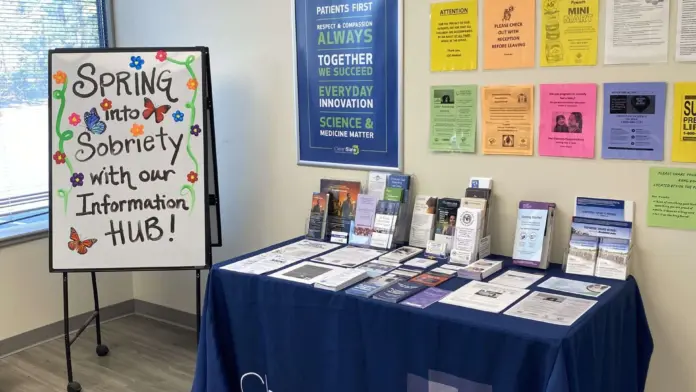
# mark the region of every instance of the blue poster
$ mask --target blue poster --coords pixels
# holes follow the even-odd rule
[[[402,0],[378,0],[368,1],[346,0],[295,0],[295,28],[296,32],[298,157],[300,164],[368,169],[401,170],[402,163],[401,116],[402,95],[401,48]]]

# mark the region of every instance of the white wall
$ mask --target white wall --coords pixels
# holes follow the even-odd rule
[[[429,86],[439,84],[470,84],[638,81],[684,81],[690,79],[694,65],[683,64],[514,70],[487,72],[483,71],[436,74],[429,73],[429,1],[406,0],[405,25],[405,171],[417,175],[417,189],[427,193],[456,197],[463,194],[469,176],[494,176],[497,199],[493,219],[494,253],[511,254],[517,202],[522,199],[555,201],[560,207],[556,244],[566,243],[573,200],[575,195],[602,196],[636,200],[637,252],[635,275],[641,288],[656,346],[647,385],[651,392],[696,390],[696,333],[696,315],[692,312],[696,296],[692,283],[696,274],[694,233],[646,227],[646,212],[648,163],[633,161],[577,160],[557,158],[438,154],[427,151]],[[207,45],[211,50],[225,247],[215,252],[215,259],[219,261],[298,235],[303,229],[309,194],[316,190],[320,177],[332,177],[365,180],[366,173],[302,167],[297,166],[294,124],[290,0],[210,0],[194,3],[182,0],[120,0],[114,4],[116,43],[121,46]],[[193,272],[170,273],[134,273],[135,297],[190,312],[194,311]],[[563,246],[556,246],[552,255],[560,260]],[[671,113],[668,109],[667,124],[671,124]],[[669,150],[671,138],[665,138]]]
[[[0,341],[25,332],[63,320],[63,307],[62,274],[50,274],[48,262],[48,239],[42,239],[0,249],[0,320]],[[132,273],[125,273],[105,273],[97,274],[100,294],[100,306],[105,307],[133,299]],[[90,274],[69,274],[70,312],[71,316],[88,312],[93,309],[92,290]]]

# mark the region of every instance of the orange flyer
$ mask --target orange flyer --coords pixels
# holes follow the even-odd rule
[[[535,0],[486,0],[484,7],[484,19],[482,28],[484,36],[484,69],[494,69],[527,68],[535,66],[535,13],[536,7]]]

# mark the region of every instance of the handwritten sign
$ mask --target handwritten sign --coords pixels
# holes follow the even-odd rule
[[[203,49],[134,51],[122,50],[97,52],[62,50],[50,54],[50,72],[51,198],[51,269],[55,271],[79,270],[197,268],[209,265],[209,243],[206,183],[206,109],[203,104],[207,96],[205,65],[207,57]]]

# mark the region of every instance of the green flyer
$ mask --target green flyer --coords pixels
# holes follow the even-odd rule
[[[696,230],[696,169],[654,167],[650,169],[649,184],[648,226],[672,228],[677,229]]]
[[[477,85],[464,85],[460,86],[431,86],[430,141],[430,149],[434,151],[455,152],[475,152],[476,133],[477,91]]]

